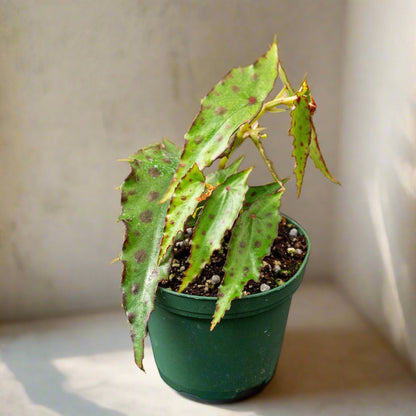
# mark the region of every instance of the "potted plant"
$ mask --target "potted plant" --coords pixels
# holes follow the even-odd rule
[[[165,139],[160,143],[142,149],[127,159],[132,171],[121,186],[122,213],[119,218],[126,228],[122,252],[117,259],[123,262],[122,285],[122,302],[130,325],[136,364],[143,370],[144,340],[148,330],[160,376],[171,386],[186,395],[205,401],[231,401],[246,397],[260,390],[273,376],[279,355],[291,298],[301,281],[310,249],[310,241],[302,226],[279,212],[286,181],[277,174],[262,144],[266,135],[258,120],[266,113],[290,112],[289,135],[293,137],[294,174],[299,197],[308,156],[325,176],[335,182],[322,157],[313,120],[316,105],[305,79],[297,90],[292,87],[278,57],[276,40],[266,53],[250,66],[232,69],[201,101],[201,108],[186,135],[183,150]],[[249,187],[247,181],[252,169],[238,170],[242,158],[231,162],[234,151],[249,139],[261,155],[273,179],[263,186]],[[268,100],[278,78],[282,86],[276,97]],[[216,169],[206,170],[216,162]]]

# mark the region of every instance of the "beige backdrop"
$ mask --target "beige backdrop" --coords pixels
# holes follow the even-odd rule
[[[185,132],[198,109],[200,98],[233,66],[249,64],[264,52],[277,33],[282,57],[293,82],[300,82],[306,72],[318,106],[316,121],[322,149],[334,174],[343,182],[343,188],[332,185],[310,166],[300,201],[296,201],[292,185],[282,208],[308,228],[313,242],[312,255],[305,281],[332,279],[405,356],[416,362],[416,255],[416,107],[414,81],[416,65],[416,3],[412,0],[321,0],[251,1],[247,0],[207,1],[118,0],[32,1],[0,1],[0,320],[16,320],[106,308],[119,304],[120,265],[109,266],[109,261],[119,253],[124,227],[114,222],[119,213],[119,195],[114,189],[128,173],[128,167],[115,161],[166,135],[180,145]],[[277,130],[266,143],[283,175],[289,174],[290,139],[286,137],[287,124],[269,118],[268,126]],[[255,184],[268,179],[268,173],[257,157]]]
[[[199,99],[233,66],[249,64],[266,51],[277,33],[283,60],[294,83],[299,83],[307,72],[319,109],[316,120],[323,148],[334,174],[338,174],[339,89],[343,32],[344,2],[322,1],[210,1],[114,0],[66,1],[48,0],[30,1],[0,1],[0,129],[1,151],[0,318],[6,320],[21,319],[110,307],[119,304],[120,264],[109,266],[109,261],[119,254],[124,228],[115,222],[119,212],[119,195],[114,189],[128,173],[128,166],[115,161],[166,136],[181,145],[183,136],[199,107]],[[311,164],[300,202],[296,202],[292,188],[282,208],[300,221],[310,232],[313,242],[313,252],[306,280],[328,279],[334,274],[327,261],[333,222],[333,196],[340,190],[318,175]],[[270,136],[268,146],[283,174],[290,174],[290,140],[287,136],[288,118],[278,131]],[[259,159],[254,159],[258,167],[254,181],[269,180],[268,174]],[[278,146],[277,139],[283,139],[287,146]]]

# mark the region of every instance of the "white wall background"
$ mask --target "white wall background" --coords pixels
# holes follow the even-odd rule
[[[119,304],[120,266],[107,264],[121,249],[123,226],[114,222],[119,213],[119,196],[114,189],[128,173],[128,167],[115,161],[166,135],[179,144],[199,106],[199,100],[232,66],[247,65],[262,54],[277,33],[282,57],[293,82],[299,82],[306,72],[318,106],[316,121],[322,149],[333,172],[343,183],[343,188],[333,186],[310,166],[300,201],[296,201],[292,186],[283,209],[297,219],[311,232],[313,253],[306,280],[335,279],[361,310],[392,340],[398,349],[416,364],[416,288],[414,251],[416,244],[416,105],[414,76],[416,63],[416,6],[413,0],[276,1],[260,0],[195,1],[139,0],[75,0],[70,2],[51,0],[0,0],[0,320],[15,320],[104,308]],[[290,138],[281,146],[270,136],[267,145],[284,174],[290,174]],[[257,157],[255,182],[267,181],[268,173]],[[268,126],[279,128],[276,138],[286,137],[287,124],[273,120]]]
[[[199,101],[231,67],[249,64],[266,51],[274,36],[278,34],[282,57],[293,82],[300,83],[306,71],[319,108],[317,121],[323,149],[336,175],[339,94],[335,93],[339,84],[343,17],[343,2],[322,1],[219,1],[115,0],[35,1],[0,1],[0,168],[1,203],[0,244],[0,320],[24,319],[107,307],[120,304],[119,286],[121,265],[109,266],[109,261],[119,254],[123,236],[123,225],[114,223],[120,211],[119,196],[114,189],[128,173],[128,166],[115,161],[167,136],[181,145],[184,135],[199,107]],[[338,190],[311,167],[300,202],[295,201],[293,189],[284,204],[284,210],[303,222],[315,242],[307,280],[327,278],[331,275],[326,259],[332,225],[331,201]],[[277,162],[281,161],[283,175],[290,174],[290,140],[287,136],[288,123],[267,143]],[[259,168],[255,181],[270,180],[259,159],[254,159]],[[277,142],[281,137],[286,144],[285,154],[280,158]]]
[[[347,24],[346,51],[344,60],[342,116],[340,148],[341,162],[339,168],[343,183],[343,191],[337,194],[336,217],[337,221],[333,236],[334,258],[333,268],[334,276],[350,297],[367,315],[394,343],[399,350],[412,360],[416,369],[416,118],[416,4],[413,0],[391,1],[356,1],[348,1],[346,13]]]

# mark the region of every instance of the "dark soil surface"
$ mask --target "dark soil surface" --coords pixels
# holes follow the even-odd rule
[[[302,263],[307,251],[307,243],[306,238],[298,233],[295,227],[283,218],[279,226],[278,236],[273,243],[270,255],[263,258],[263,263],[258,281],[251,280],[245,285],[243,295],[253,294],[272,289],[282,284],[295,274]],[[218,249],[211,256],[210,263],[205,266],[199,277],[186,288],[183,293],[201,296],[218,296],[218,289],[224,277],[224,266],[230,233],[224,237],[221,253]],[[184,239],[176,241],[173,250],[173,259],[169,275],[169,279],[161,282],[160,286],[177,292],[182,282],[183,273],[189,266],[188,260],[190,253],[189,237],[192,233],[192,229],[188,229],[184,234]]]

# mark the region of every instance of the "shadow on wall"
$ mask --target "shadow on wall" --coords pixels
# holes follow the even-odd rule
[[[379,168],[390,169],[391,172],[381,172],[376,170],[372,179],[367,185],[369,210],[382,263],[381,267],[382,273],[382,301],[384,316],[388,326],[387,330],[391,335],[396,346],[406,355],[411,357],[416,363],[416,309],[414,298],[416,291],[416,281],[410,277],[416,268],[416,263],[413,251],[416,246],[416,103],[414,99],[409,105],[405,120],[399,120],[393,127],[398,134],[394,141],[394,155],[391,166]]]
[[[402,152],[402,158],[394,160],[395,171],[398,179],[401,184],[403,189],[408,197],[416,203],[416,93],[414,99],[411,101],[405,114],[404,128],[402,140],[405,145],[405,147]]]

